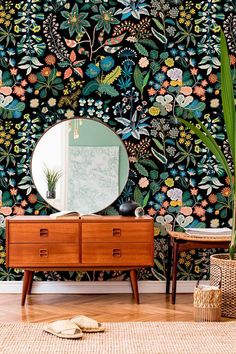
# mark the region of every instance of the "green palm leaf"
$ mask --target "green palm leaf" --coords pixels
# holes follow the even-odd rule
[[[222,30],[221,33],[221,93],[223,109],[225,125],[226,130],[233,160],[235,166],[236,159],[235,138],[235,105],[234,101],[233,82],[232,77],[229,60],[229,56],[226,39]]]

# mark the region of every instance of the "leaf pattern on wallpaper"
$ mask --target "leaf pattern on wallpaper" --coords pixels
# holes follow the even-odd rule
[[[0,189],[2,193],[2,201],[0,207],[0,263],[0,280],[21,279],[22,273],[5,267],[5,215],[35,215],[51,213],[50,207],[38,195],[30,175],[30,159],[35,144],[46,129],[59,120],[81,116],[93,117],[109,125],[123,140],[129,156],[130,166],[129,180],[122,194],[115,203],[106,210],[106,214],[117,214],[119,205],[130,198],[135,199],[155,221],[155,265],[153,269],[139,269],[139,279],[165,279],[167,248],[167,229],[181,230],[185,227],[216,227],[227,224],[231,219],[230,208],[232,201],[229,184],[222,168],[192,131],[178,124],[177,118],[182,117],[196,123],[197,117],[219,142],[229,162],[231,158],[223,129],[220,95],[219,29],[223,26],[229,46],[233,77],[235,77],[236,54],[235,49],[235,4],[230,0],[221,1],[123,0],[24,0],[20,1],[2,0],[0,4]],[[209,264],[209,252],[193,250],[179,254],[179,279],[193,279],[200,276],[206,277]],[[73,272],[67,273],[48,272],[37,275],[38,279],[58,280],[62,279],[87,280],[125,279],[129,274],[121,272]]]

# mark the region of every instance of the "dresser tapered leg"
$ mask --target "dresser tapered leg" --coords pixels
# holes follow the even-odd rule
[[[134,270],[130,270],[130,277],[131,285],[133,292],[134,298],[136,303],[139,304],[139,295],[138,286],[137,277],[137,273],[136,269],[132,269]]]
[[[27,270],[25,270],[24,273],[23,285],[22,294],[21,305],[24,306],[26,297],[28,291],[29,285],[30,274],[31,272]]]
[[[28,285],[27,294],[30,295],[31,293],[32,285],[33,281],[33,277],[34,273],[33,271],[28,271],[30,272],[29,276]]]

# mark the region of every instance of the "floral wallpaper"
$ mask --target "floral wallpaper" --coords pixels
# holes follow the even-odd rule
[[[235,78],[236,50],[235,42],[236,4],[231,0],[184,0],[31,0],[15,1],[0,1],[0,195],[2,200],[0,210],[1,263],[0,280],[17,280],[22,278],[22,271],[5,268],[5,251],[4,218],[8,215],[30,215],[49,214],[52,210],[37,193],[30,174],[30,158],[36,142],[47,128],[59,120],[82,116],[95,117],[113,128],[123,140],[129,154],[130,166],[129,180],[120,198],[106,210],[106,214],[116,214],[120,204],[130,198],[136,200],[155,221],[155,268],[139,269],[139,279],[164,280],[167,250],[167,229],[181,230],[185,227],[216,227],[229,224],[231,202],[229,182],[222,168],[193,132],[178,123],[178,117],[183,117],[194,122],[195,117],[199,118],[218,141],[227,157],[231,161],[223,127],[220,91],[219,30],[223,27],[229,44],[232,73]],[[178,279],[193,279],[207,276],[210,251],[203,250],[180,253]],[[78,272],[62,273],[50,272],[36,275],[37,279],[60,280],[69,279],[84,280],[125,279],[128,275],[124,272]]]

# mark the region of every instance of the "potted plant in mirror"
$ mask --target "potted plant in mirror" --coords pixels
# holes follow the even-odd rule
[[[236,317],[236,259],[235,255],[236,243],[236,162],[236,123],[235,106],[233,82],[230,65],[229,56],[226,39],[222,29],[221,32],[221,39],[220,43],[221,55],[221,93],[223,109],[223,114],[226,132],[232,160],[231,161],[227,160],[223,152],[216,141],[206,127],[202,124],[200,120],[196,118],[197,126],[182,118],[178,118],[179,122],[180,122],[192,130],[202,141],[210,151],[214,154],[218,161],[223,167],[230,181],[231,193],[230,201],[232,210],[232,235],[229,247],[229,254],[216,254],[211,256],[211,280],[214,286],[217,279],[216,271],[214,271],[216,265],[220,266],[222,270],[222,314],[228,317]]]
[[[49,199],[55,199],[56,197],[56,185],[58,181],[62,175],[61,171],[55,169],[51,169],[47,167],[45,167],[44,172],[43,170],[46,179],[47,185],[46,198]]]

